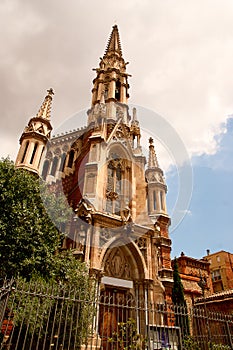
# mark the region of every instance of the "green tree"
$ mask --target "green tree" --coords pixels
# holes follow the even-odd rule
[[[67,252],[68,256],[64,255],[55,261],[57,269],[60,265],[64,270],[67,266],[66,277],[66,281],[59,282],[51,279],[45,280],[39,276],[32,276],[29,282],[20,277],[15,280],[8,303],[9,307],[8,313],[13,316],[14,328],[8,343],[18,344],[17,349],[25,348],[44,348],[49,350],[54,342],[57,347],[68,348],[69,343],[73,344],[75,349],[79,349],[82,343],[84,343],[92,332],[92,325],[95,313],[95,281],[89,278],[88,270],[84,264],[74,259],[71,254]]]
[[[54,254],[59,247],[64,235],[60,231],[61,224],[66,222],[67,218],[67,206],[61,196],[56,196],[48,191],[45,185],[41,184],[39,179],[31,173],[22,169],[15,169],[14,164],[8,159],[2,159],[0,163],[0,259],[1,263],[0,268],[0,277],[10,277],[20,275],[29,279],[34,274],[40,275],[46,278],[54,277],[55,272],[53,266],[56,259],[59,260]],[[41,190],[43,193],[43,198],[46,203],[46,206],[52,208],[53,222],[51,220],[45,209],[44,203],[41,198]],[[53,223],[55,220],[57,227]]]
[[[174,284],[173,282],[172,296],[172,300],[175,306],[175,314],[176,326],[180,327],[182,332],[182,335],[185,336],[189,335],[189,322],[187,306],[186,301],[184,295],[184,290],[182,282],[180,276],[178,268],[178,263],[176,258],[174,259],[173,270],[173,278]]]
[[[186,305],[184,294],[184,290],[183,286],[178,269],[178,263],[176,258],[174,259],[173,272],[173,278],[174,284],[173,282],[172,296],[172,300],[175,305],[180,305],[178,306],[185,305]]]
[[[7,318],[11,315],[14,325],[10,341],[22,348],[39,341],[39,346],[45,343],[50,350],[50,342],[53,341],[52,337],[56,335],[57,343],[65,345],[70,342],[80,345],[88,338],[92,323],[95,310],[94,304],[95,294],[95,281],[89,278],[89,274],[86,264],[75,259],[71,251],[60,252],[59,248],[64,237],[60,227],[69,221],[73,211],[68,207],[64,197],[53,193],[42,183],[38,177],[23,169],[15,169],[14,164],[8,159],[1,159],[0,165],[0,277],[14,277],[14,288],[12,288],[5,316]],[[49,216],[45,208],[49,211]]]

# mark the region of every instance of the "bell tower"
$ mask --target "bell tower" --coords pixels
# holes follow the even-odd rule
[[[93,80],[92,99],[92,107],[89,113],[88,124],[93,123],[93,114],[92,112],[96,110],[96,105],[98,105],[104,97],[107,110],[107,118],[110,119],[117,120],[121,114],[123,116],[123,120],[126,125],[129,121],[127,102],[129,97],[128,90],[129,89],[128,78],[129,74],[126,73],[126,66],[128,62],[126,64],[122,56],[122,51],[120,41],[119,33],[117,25],[114,25],[108,42],[104,56],[100,59],[99,68],[94,69],[97,74],[96,78]]]
[[[51,109],[52,97],[54,93],[52,88],[46,91],[48,92],[36,116],[31,118],[29,121],[28,126],[25,127],[24,131],[21,136],[20,141],[20,148],[16,160],[15,164],[16,168],[23,168],[31,171],[39,175],[39,170],[42,157],[46,144],[50,138],[51,134],[52,128],[50,121]]]

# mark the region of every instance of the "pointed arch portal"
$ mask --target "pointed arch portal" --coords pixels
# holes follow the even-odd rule
[[[104,275],[101,280],[101,306],[99,312],[99,333],[102,339],[103,350],[107,347],[108,340],[115,331],[116,333],[118,322],[127,322],[128,318],[138,319],[138,316],[134,308],[130,308],[134,303],[143,289],[143,282],[147,276],[147,271],[144,259],[136,245],[132,240],[123,245],[119,246],[111,245],[106,249],[102,262],[102,267],[104,271]]]

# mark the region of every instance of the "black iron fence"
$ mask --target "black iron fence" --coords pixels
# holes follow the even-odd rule
[[[153,350],[157,349],[204,350],[222,350],[233,349],[233,316],[209,311],[205,306],[188,308],[179,306],[160,304],[152,304],[148,301],[136,298],[126,290],[116,288],[101,290],[100,285],[91,279],[88,290],[77,289],[72,286],[55,284],[51,285],[38,282],[27,283],[21,280],[3,281],[0,291],[0,320],[1,324],[0,349],[29,350],[54,350],[95,349],[110,350],[144,349]]]

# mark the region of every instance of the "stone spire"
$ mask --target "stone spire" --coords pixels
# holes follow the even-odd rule
[[[39,174],[40,170],[40,166],[45,147],[51,136],[52,127],[50,121],[51,109],[52,95],[54,95],[53,88],[46,91],[48,92],[37,114],[29,120],[28,124],[25,128],[21,136],[20,141],[20,148],[16,159],[15,166],[18,168],[23,168],[35,173]]]
[[[159,166],[157,158],[155,151],[153,142],[154,142],[152,137],[150,137],[149,140],[149,154],[148,169],[159,168]]]
[[[130,117],[128,113],[128,106],[127,106],[129,95],[128,91],[129,87],[128,80],[128,75],[126,71],[126,66],[127,64],[122,56],[122,53],[118,27],[114,25],[111,32],[104,55],[100,60],[98,68],[94,69],[96,72],[96,77],[93,81],[92,98],[92,103],[91,108],[88,113],[88,125],[95,122],[97,115],[97,105],[100,104],[104,94],[106,106],[106,118],[113,120],[118,121],[120,114],[124,124],[129,124]]]
[[[122,51],[121,46],[119,33],[117,25],[114,25],[108,42],[104,57],[109,56],[107,55],[117,54],[120,56],[122,56]]]
[[[51,109],[52,97],[54,94],[54,92],[52,88],[51,88],[47,90],[48,93],[45,98],[36,116],[36,117],[41,118],[43,118],[49,120],[51,116]]]
[[[166,196],[167,188],[162,170],[159,166],[157,158],[155,151],[152,137],[150,137],[149,142],[149,154],[148,167],[145,173],[146,178],[148,186],[148,206],[149,214],[152,220],[157,220],[158,215],[166,214]]]

